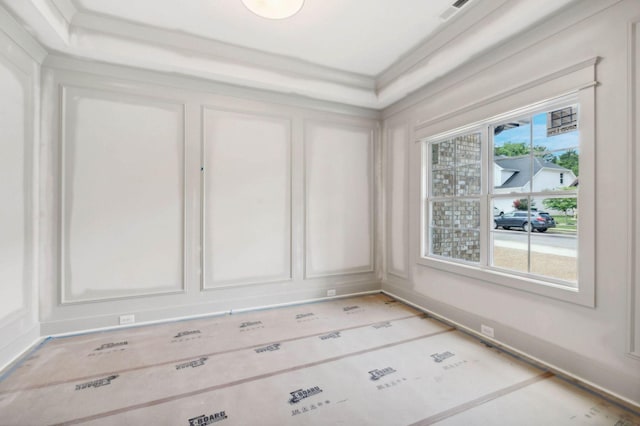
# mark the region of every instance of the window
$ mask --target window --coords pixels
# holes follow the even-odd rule
[[[430,254],[475,263],[480,262],[480,207],[481,185],[481,133],[473,132],[436,142],[431,144],[431,165],[429,198],[430,220],[429,230]]]
[[[579,243],[578,185],[564,185],[578,181],[583,144],[581,96],[576,94],[533,105],[423,140],[422,263],[513,287],[548,295],[558,295],[560,291],[580,293],[578,255]],[[575,298],[561,294],[560,298],[590,305],[589,296]],[[583,273],[585,288],[592,288],[592,274]],[[586,97],[587,110],[593,114],[592,102]],[[594,249],[587,247],[585,259],[591,258]],[[586,133],[591,145],[593,134],[589,126]]]
[[[577,217],[578,194],[576,188],[568,189],[562,186],[565,175],[577,178],[580,146],[580,134],[577,119],[579,107],[574,98],[560,100],[558,105],[533,108],[513,116],[488,122],[492,163],[493,183],[489,191],[491,203],[500,209],[514,211],[514,216],[494,219],[490,240],[490,253],[488,265],[495,268],[521,274],[531,275],[561,285],[577,287]]]

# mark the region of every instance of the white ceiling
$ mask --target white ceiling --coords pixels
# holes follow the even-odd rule
[[[0,4],[9,10],[50,52],[99,61],[202,78],[247,87],[301,95],[312,98],[377,109],[387,106],[522,32],[542,23],[576,0],[472,0],[447,22],[438,18],[456,0],[306,0],[303,9],[289,20],[269,20],[255,16],[245,8],[240,0],[0,0]]]
[[[337,69],[372,76],[378,75],[404,54],[444,24],[438,17],[454,0],[307,0],[299,13],[286,20],[269,20],[254,15],[238,0],[75,0],[78,9],[87,12],[103,14],[141,24],[184,32],[206,38],[295,58]]]

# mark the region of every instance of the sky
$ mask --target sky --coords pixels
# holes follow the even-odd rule
[[[565,150],[572,148],[578,151],[579,141],[579,131],[570,132],[547,138],[546,133],[546,113],[541,113],[533,116],[533,146],[544,146],[549,150]],[[506,130],[494,137],[494,146],[502,146],[507,142],[513,142],[518,143],[522,142],[529,143],[530,133],[530,126],[526,125]]]

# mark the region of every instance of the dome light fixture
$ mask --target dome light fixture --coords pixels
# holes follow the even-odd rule
[[[245,7],[255,14],[261,17],[275,20],[288,18],[294,15],[300,11],[304,3],[304,0],[241,0]]]

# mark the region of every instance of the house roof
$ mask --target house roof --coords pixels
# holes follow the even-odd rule
[[[553,169],[564,172],[565,171],[569,172],[570,170],[553,163],[544,161],[538,157],[535,157],[533,161],[533,173],[531,173],[531,165],[532,163],[530,157],[519,157],[515,158],[511,157],[501,157],[494,160],[495,163],[504,170],[511,171],[515,171],[499,188],[519,188],[528,184],[531,176],[535,176],[536,173],[543,168]]]

